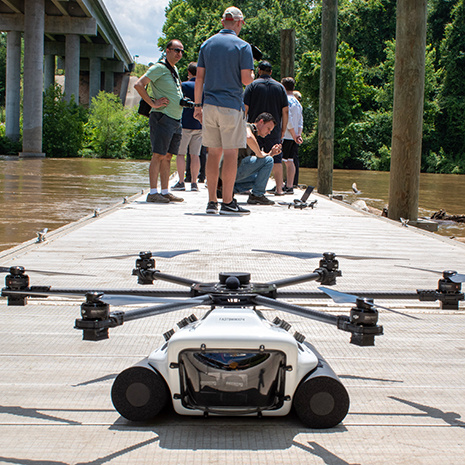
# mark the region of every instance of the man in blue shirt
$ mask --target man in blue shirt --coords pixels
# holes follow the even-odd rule
[[[191,191],[198,191],[197,180],[200,168],[200,154],[202,146],[202,126],[198,120],[193,117],[193,108],[184,108],[181,121],[182,125],[182,137],[176,161],[179,180],[171,189],[175,191],[185,191],[184,176],[186,168],[186,162],[185,157],[189,149],[190,161],[190,169]],[[184,96],[193,101],[197,66],[197,62],[191,62],[188,66],[188,81],[182,83],[182,88]]]
[[[243,99],[243,86],[254,81],[254,66],[251,45],[238,37],[244,22],[243,13],[237,7],[229,7],[224,12],[222,22],[224,29],[205,41],[200,48],[195,86],[195,103],[194,116],[202,122],[203,129],[202,134],[204,146],[208,147],[208,156],[206,166],[206,172],[209,200],[207,207],[207,214],[218,214],[217,187],[218,183],[220,159],[223,155],[223,200],[219,214],[249,214],[249,211],[239,206],[233,197],[233,191],[237,168],[238,149],[247,147],[247,135]]]

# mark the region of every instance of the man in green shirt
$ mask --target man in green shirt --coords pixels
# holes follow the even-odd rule
[[[141,97],[145,101],[152,107],[149,118],[150,134],[152,149],[152,157],[149,169],[150,191],[147,197],[147,202],[166,203],[173,201],[183,201],[183,199],[175,196],[169,192],[168,186],[170,171],[170,162],[173,154],[177,155],[182,135],[181,119],[183,107],[179,104],[183,96],[178,70],[175,65],[182,57],[184,49],[182,43],[178,40],[172,40],[167,45],[164,58],[152,66],[148,70],[136,83],[134,87]],[[157,187],[159,174],[161,185],[161,193]],[[153,99],[151,99],[146,89],[149,85]]]

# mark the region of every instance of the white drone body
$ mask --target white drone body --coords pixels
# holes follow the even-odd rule
[[[185,325],[173,334],[169,334],[167,342],[135,366],[124,371],[116,378],[112,390],[112,400],[119,413],[127,419],[135,421],[151,421],[171,399],[175,412],[182,415],[234,415],[283,416],[288,414],[293,406],[301,420],[308,426],[316,428],[327,428],[337,425],[346,416],[349,406],[348,394],[336,375],[326,362],[311,344],[303,342],[304,337],[298,333],[293,337],[287,330],[291,325],[277,318],[274,323],[266,319],[261,312],[251,308],[222,307],[209,311],[200,321],[192,317],[183,320]]]

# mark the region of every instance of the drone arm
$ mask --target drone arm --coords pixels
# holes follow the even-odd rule
[[[376,324],[359,324],[353,317],[334,315],[325,313],[278,301],[262,296],[257,296],[252,299],[256,304],[260,304],[274,309],[281,310],[301,316],[322,322],[335,325],[338,329],[352,333],[351,341],[354,345],[363,346],[374,346],[374,336],[383,334],[383,327]],[[376,320],[377,320],[377,312],[373,312]]]
[[[183,301],[159,305],[137,309],[131,310],[124,312],[124,321],[129,321],[170,312],[186,308],[189,308],[197,306],[210,304],[211,302],[210,296],[207,295],[205,296],[189,299]]]
[[[144,270],[134,269],[133,274],[139,275],[139,283],[144,284],[153,282],[153,280],[159,280],[172,283],[177,284],[188,287],[191,287],[198,283],[198,281],[183,278],[176,276],[163,273],[157,270]],[[149,282],[141,282],[141,277],[145,280]]]
[[[308,274],[290,278],[275,281],[271,283],[266,283],[269,285],[273,285],[277,288],[289,286],[296,284],[299,284],[305,282],[311,281],[315,281],[320,280],[321,274],[315,271],[315,272]]]
[[[313,310],[296,305],[290,304],[266,297],[257,295],[252,299],[254,303],[278,310],[282,310],[287,312],[322,322],[338,326],[338,321],[339,317],[334,315],[328,314],[318,311]]]

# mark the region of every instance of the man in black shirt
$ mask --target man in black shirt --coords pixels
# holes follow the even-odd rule
[[[274,145],[281,144],[288,122],[288,102],[286,90],[283,85],[272,78],[272,67],[270,63],[266,61],[262,61],[259,65],[258,73],[259,77],[246,87],[244,94],[244,101],[248,122],[254,122],[259,115],[264,112],[270,113],[276,121],[276,125],[273,131],[266,139],[259,136],[257,140],[265,152],[269,152]],[[276,182],[275,195],[283,195],[283,181],[282,154],[278,153],[274,158],[273,174]]]

